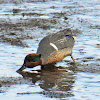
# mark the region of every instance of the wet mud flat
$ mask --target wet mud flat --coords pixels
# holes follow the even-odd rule
[[[95,0],[88,1],[82,0],[77,1],[67,0],[69,1],[63,0],[52,0],[54,1],[46,0],[18,0],[11,1],[9,0],[1,0],[0,3],[0,63],[1,61],[0,70],[0,98],[3,100],[13,100],[17,99],[19,100],[36,99],[41,100],[39,99],[46,100],[74,100],[72,99],[79,100],[95,100],[93,99],[99,100],[100,96],[100,78],[99,80],[100,74],[100,35],[99,20],[100,8],[99,10],[100,3]],[[41,70],[41,66],[37,66],[36,68],[31,69],[27,69],[23,72],[19,73],[16,72],[21,66],[23,64],[24,58],[28,53],[36,52],[39,42],[44,36],[58,32],[63,33],[61,32],[66,32],[67,28],[71,29],[73,34],[78,35],[73,49],[73,53],[76,63],[74,65],[70,58],[71,57],[67,57],[63,60],[55,65],[50,67],[46,69]]]
[[[23,47],[28,46],[23,40],[28,39],[32,39],[36,38],[41,37],[42,34],[46,35],[59,31],[63,30],[67,28],[69,24],[67,23],[70,23],[66,20],[69,19],[65,16],[67,16],[67,11],[66,13],[62,11],[54,11],[44,12],[45,7],[42,7],[42,4],[46,5],[44,3],[37,0],[37,2],[35,1],[33,0],[33,3],[36,2],[36,3],[39,2],[39,4],[33,4],[32,6],[32,1],[30,1],[29,6],[33,8],[28,9],[30,8],[26,7],[26,5],[22,6],[19,2],[14,3],[12,0],[12,2],[8,0],[3,3],[1,2],[2,4],[1,9],[2,13],[1,11],[0,28],[0,33],[1,31],[0,38],[0,42],[7,42],[11,44],[12,45],[25,46]],[[51,5],[46,7],[48,7],[48,9],[54,10],[52,9],[59,8]],[[75,29],[73,30],[77,32],[75,33],[79,33],[81,31],[77,29]],[[8,7],[8,9],[3,9],[2,7],[7,5]],[[8,6],[12,6],[11,8]],[[22,2],[25,3],[25,1]],[[11,3],[10,5],[8,4]],[[40,7],[41,9],[38,8]],[[36,5],[36,7],[34,6]],[[28,6],[28,3],[27,4]],[[32,7],[33,6],[35,7]]]

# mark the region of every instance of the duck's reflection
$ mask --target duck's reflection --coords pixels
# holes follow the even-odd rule
[[[39,70],[38,69],[36,74],[33,70],[33,73],[25,72],[18,72],[25,78],[30,78],[28,77],[32,78],[32,83],[35,84],[37,82],[39,82],[39,86],[45,91],[41,94],[43,94],[50,97],[60,97],[73,96],[72,87],[73,89],[73,84],[75,81],[75,73],[74,75],[75,69],[76,68],[73,64],[72,68],[73,67],[72,69],[74,70],[69,70],[68,68],[56,67],[52,65],[50,66],[52,67],[49,67],[45,69],[46,68]]]

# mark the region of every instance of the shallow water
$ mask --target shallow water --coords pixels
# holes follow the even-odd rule
[[[19,2],[15,0],[13,2],[8,0],[1,0],[0,3],[0,60],[1,63],[0,68],[0,98],[3,100],[28,100],[26,99],[48,100],[95,100],[93,99],[100,100],[100,23],[100,0],[58,0],[52,1],[38,2],[34,2],[34,0],[28,0],[30,1],[24,0]],[[28,53],[36,52],[38,45],[39,41],[45,36],[54,32],[57,32],[66,28],[70,28],[76,32],[77,37],[73,51],[73,55],[77,64],[73,64],[71,58],[67,57],[62,61],[58,63],[50,68],[44,70],[40,70],[40,65],[32,69],[25,69],[25,71],[21,73],[16,72],[21,66],[23,64],[24,58]]]

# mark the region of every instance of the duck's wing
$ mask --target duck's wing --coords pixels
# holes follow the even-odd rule
[[[50,43],[54,44],[58,49],[59,50],[66,48],[73,48],[75,40],[74,39],[72,35],[70,34],[71,35],[67,34],[55,34],[51,36],[49,42],[50,40]]]

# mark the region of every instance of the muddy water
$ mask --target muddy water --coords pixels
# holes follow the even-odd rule
[[[63,100],[95,100],[93,99],[100,100],[100,1],[98,0],[57,0],[53,1],[49,0],[39,0],[37,3],[37,0],[1,0],[0,3],[0,100],[28,100],[26,99],[35,100]],[[38,45],[39,41],[45,36],[62,30],[66,30],[66,28],[71,28],[73,32],[77,37],[73,51],[74,59],[75,57],[76,64],[73,64],[71,58],[67,57],[62,61],[56,64],[55,66],[51,66],[52,68],[41,70],[39,65],[33,69],[25,69],[25,71],[21,73],[15,72],[20,68],[23,63],[24,57],[29,53],[36,52]]]

